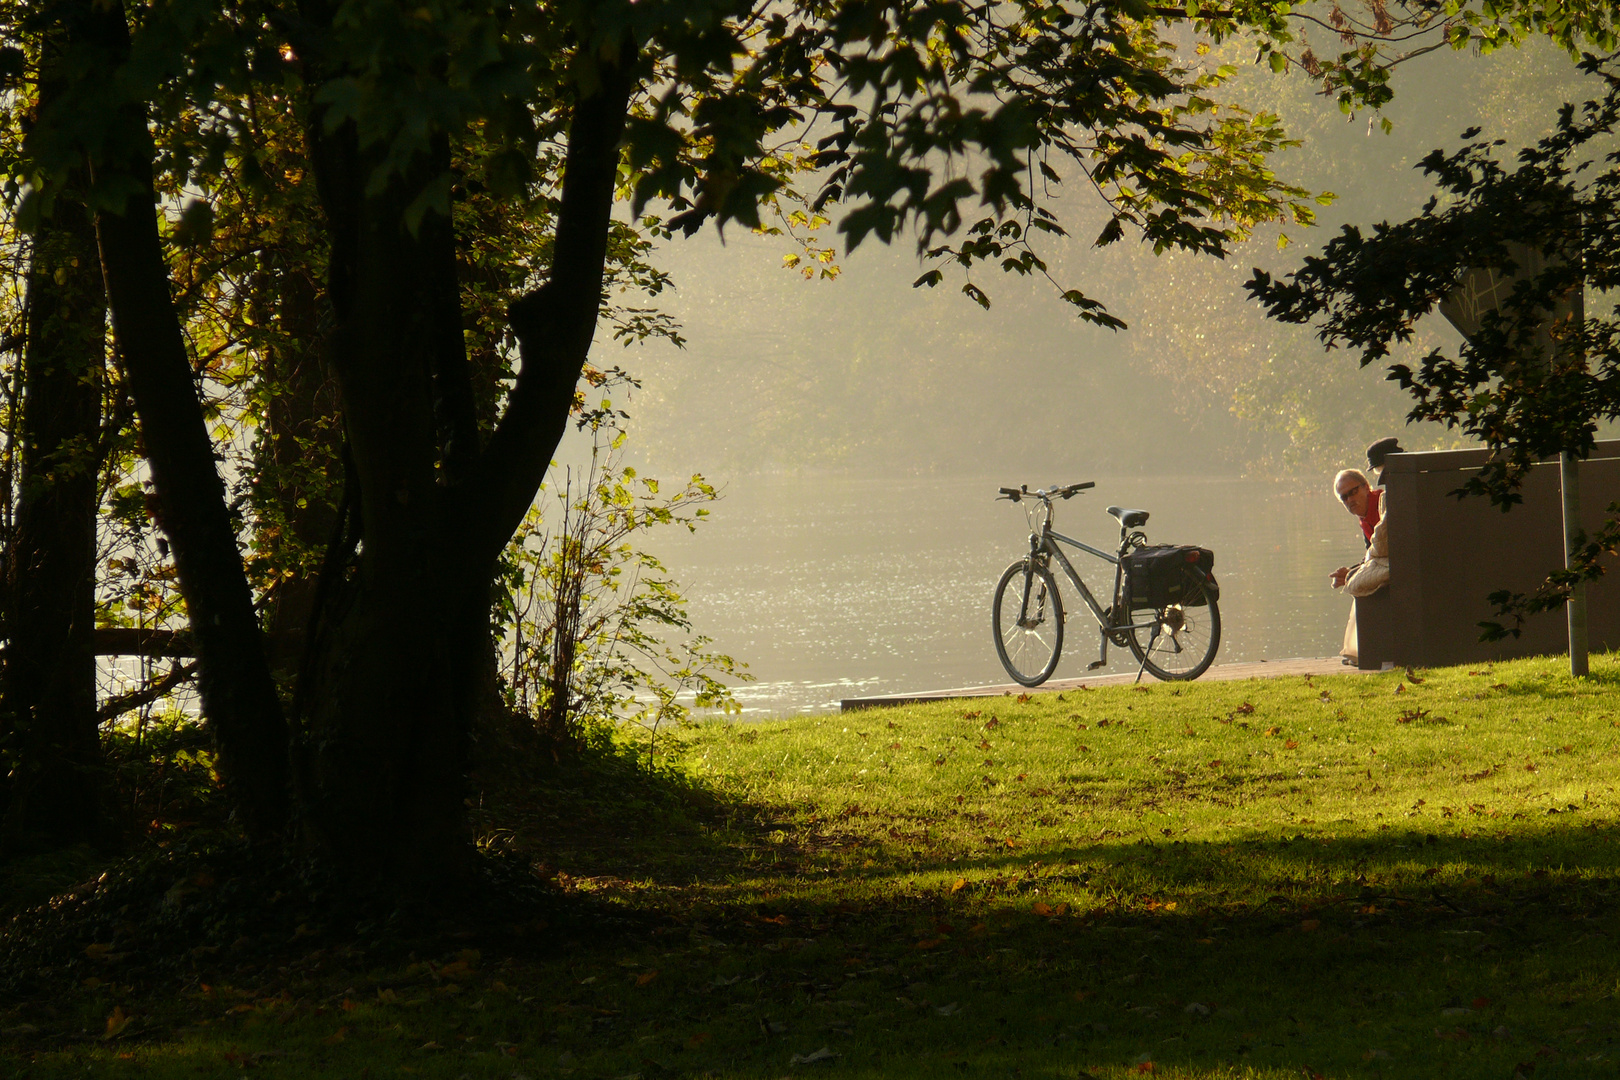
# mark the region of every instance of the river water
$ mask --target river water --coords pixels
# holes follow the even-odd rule
[[[735,695],[749,717],[832,710],[845,698],[1007,682],[990,638],[990,596],[1001,571],[1025,549],[1029,529],[1023,508],[993,498],[1007,478],[864,478],[796,475],[737,478],[696,534],[666,535],[651,542],[687,595],[695,629],[714,638],[715,648],[747,663],[757,681],[737,687]],[[1336,505],[1326,486],[1305,493],[1263,481],[1192,478],[1099,478],[1095,489],[1058,505],[1057,530],[1108,551],[1117,544],[1117,526],[1102,508],[1114,504],[1151,511],[1147,534],[1153,543],[1196,543],[1215,550],[1224,629],[1216,663],[1334,655],[1341,642],[1349,601],[1326,586],[1331,569],[1359,558],[1363,547],[1354,519]],[[1063,656],[1054,678],[1079,677],[1097,656],[1097,634],[1083,605],[1064,579],[1060,582],[1069,618]],[[1108,595],[1113,568],[1081,553],[1071,560],[1096,595]],[[1136,669],[1127,651],[1110,649],[1107,673]]]

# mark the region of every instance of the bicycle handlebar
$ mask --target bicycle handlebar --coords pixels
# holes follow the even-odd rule
[[[1018,488],[1001,487],[999,491],[1001,496],[1015,502],[1021,501],[1025,497],[1033,497],[1048,501],[1055,496],[1066,500],[1079,492],[1094,487],[1096,483],[1088,481],[1064,486],[1055,486],[1050,489],[1032,491],[1025,485]]]

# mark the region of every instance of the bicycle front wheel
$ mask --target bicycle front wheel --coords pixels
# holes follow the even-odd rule
[[[1221,624],[1217,600],[1204,596],[1204,603],[1172,605],[1154,612],[1154,626],[1131,629],[1126,637],[1131,651],[1146,670],[1160,680],[1183,681],[1196,679],[1206,671],[1216,655],[1221,635]],[[1139,619],[1145,619],[1149,612],[1145,610],[1133,614]]]
[[[1056,668],[1062,646],[1064,618],[1061,601],[1054,578],[1046,567],[1025,559],[1014,563],[1003,573],[994,593],[992,624],[997,654],[1010,676],[1021,685],[1033,687],[1045,682]]]

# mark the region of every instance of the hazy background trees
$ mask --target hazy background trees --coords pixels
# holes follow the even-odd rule
[[[1221,96],[1276,113],[1301,147],[1278,154],[1272,165],[1292,183],[1338,195],[1315,229],[1267,227],[1224,260],[1153,249],[1130,240],[1102,250],[1089,245],[1106,218],[1077,191],[1061,204],[1074,238],[1054,253],[1054,275],[1083,273],[1090,290],[1130,325],[1119,333],[1084,325],[1038,281],[994,280],[988,313],[948,291],[911,289],[918,262],[909,246],[867,247],[839,260],[836,278],[805,277],[781,266],[788,242],[739,230],[663,246],[655,256],[677,285],[662,301],[691,345],[684,353],[660,342],[629,359],[646,386],[636,403],[635,447],[653,463],[734,476],[760,469],[846,468],[864,472],[1026,474],[1036,461],[1068,473],[1291,475],[1316,481],[1322,470],[1359,462],[1362,448],[1380,434],[1398,433],[1410,449],[1459,446],[1456,437],[1435,426],[1405,427],[1408,396],[1347,353],[1327,353],[1308,329],[1271,322],[1241,289],[1254,265],[1285,272],[1341,224],[1407,216],[1433,192],[1415,163],[1433,147],[1458,145],[1461,131],[1473,125],[1522,146],[1551,130],[1557,105],[1599,91],[1559,47],[1540,39],[1486,56],[1441,49],[1396,69],[1398,92],[1382,112],[1394,125],[1387,135],[1367,109],[1348,117],[1297,68],[1284,75],[1246,65]],[[1414,351],[1454,336],[1437,318],[1421,326]],[[1278,251],[1279,231],[1292,242]]]

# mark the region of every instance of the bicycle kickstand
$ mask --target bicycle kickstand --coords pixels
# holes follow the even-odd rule
[[[1156,622],[1154,628],[1147,645],[1143,650],[1142,662],[1133,684],[1139,684],[1147,662],[1147,658],[1150,654],[1159,634],[1159,626]]]
[[[1093,671],[1106,665],[1107,661],[1107,652],[1108,638],[1106,632],[1100,632],[1100,654],[1099,659],[1087,665],[1087,671]]]

